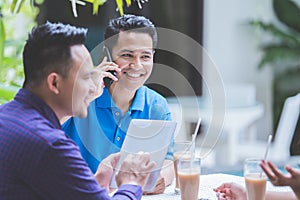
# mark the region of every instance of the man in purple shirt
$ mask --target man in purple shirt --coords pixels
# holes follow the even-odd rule
[[[110,73],[94,69],[90,55],[88,51],[83,44],[86,36],[86,29],[78,28],[68,25],[49,22],[32,30],[24,48],[23,59],[25,78],[23,86],[12,101],[0,107],[0,199],[26,199],[30,200],[39,199],[120,199],[140,199],[142,195],[142,187],[147,180],[149,173],[144,173],[152,170],[155,164],[151,162],[148,154],[129,155],[123,163],[116,179],[119,188],[111,198],[108,194],[106,188],[107,188],[112,174],[112,170],[119,156],[113,155],[104,160],[100,165],[97,172],[94,176],[83,159],[77,146],[73,141],[69,139],[61,129],[60,120],[64,117],[71,115],[83,117],[87,116],[87,106],[96,93],[101,94],[103,84],[96,84],[102,86],[96,89],[95,83],[102,80],[103,76],[114,78]],[[107,70],[116,70],[114,65],[106,66]],[[96,81],[93,77],[98,77]]]

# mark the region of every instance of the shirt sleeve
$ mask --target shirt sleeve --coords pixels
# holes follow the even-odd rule
[[[36,174],[32,180],[32,184],[36,186],[36,190],[40,193],[42,199],[69,199],[94,200],[98,199],[107,200],[113,199],[136,200],[141,198],[142,191],[139,186],[129,185],[124,186],[119,189],[114,197],[110,197],[105,189],[99,186],[94,177],[94,176],[81,156],[77,146],[70,139],[58,139],[55,143],[51,144],[47,150],[43,153],[43,157],[38,162],[34,170],[34,174]]]
[[[114,195],[113,198],[117,199],[121,199],[123,200],[125,196],[132,200],[139,199],[143,198],[142,197],[142,190],[140,186],[134,185],[125,184],[121,186],[120,186],[118,190]]]

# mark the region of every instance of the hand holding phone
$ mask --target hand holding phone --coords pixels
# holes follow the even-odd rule
[[[105,87],[109,88],[113,82],[113,80],[112,79],[108,77],[104,77],[103,81],[105,86]],[[115,71],[109,70],[111,71],[107,71],[109,72],[115,76],[116,78],[117,76],[117,75]]]
[[[105,87],[109,88],[110,86],[113,82],[114,81],[110,78],[106,77],[103,79]],[[104,51],[106,55],[109,62],[113,62],[111,55],[108,48],[104,46]],[[109,71],[107,72],[109,72],[115,76],[116,77],[117,77],[117,73],[115,71],[111,70]]]

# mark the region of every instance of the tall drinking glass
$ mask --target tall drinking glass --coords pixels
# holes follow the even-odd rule
[[[174,158],[174,162],[175,180],[175,193],[179,194],[180,192],[178,181],[177,166],[177,160],[180,159],[190,159],[194,157],[195,153],[195,144],[190,141],[175,141],[174,144],[174,148],[173,152]]]
[[[198,200],[198,194],[200,182],[201,162],[200,158],[195,158],[191,159],[187,159],[189,160],[182,159],[178,159],[177,163],[178,171],[178,176],[179,184],[180,188],[181,200]]]
[[[265,174],[259,165],[261,161],[261,159],[246,159],[244,163],[244,174],[246,189],[247,196],[247,200],[265,200],[266,186],[266,182],[267,178]]]

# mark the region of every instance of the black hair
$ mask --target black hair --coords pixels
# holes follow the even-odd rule
[[[155,48],[157,44],[157,32],[155,27],[153,23],[148,19],[143,16],[139,16],[128,14],[126,14],[118,18],[110,20],[110,21],[105,31],[104,37],[105,39],[105,46],[111,50],[116,45],[118,38],[119,37],[111,37],[118,35],[121,31],[125,31],[143,33],[150,34],[148,35],[152,38],[153,44],[153,48]]]
[[[46,22],[46,23],[35,28],[30,32],[24,48],[23,55],[23,60],[25,79],[23,87],[33,87],[41,83],[44,78],[50,73],[55,72],[61,75],[66,78],[72,63],[72,59],[70,49],[71,46],[79,44],[84,44],[87,32],[87,29],[83,28],[78,28],[70,25],[66,25],[61,23],[56,23]]]

